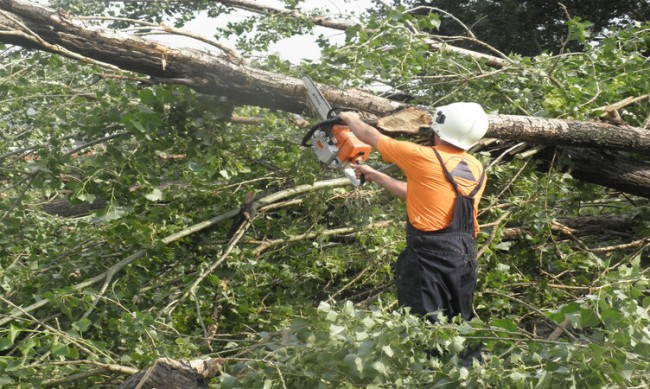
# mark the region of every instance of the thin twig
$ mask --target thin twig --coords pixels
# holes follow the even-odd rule
[[[493,166],[497,164],[507,155],[513,151],[522,147],[526,145],[526,143],[524,142],[520,142],[509,148],[500,155],[500,156],[493,160],[487,168],[488,170],[492,168]]]
[[[477,253],[477,258],[480,258],[492,242],[496,237],[496,233],[498,229],[498,225],[499,225],[510,215],[510,211],[506,211],[494,222],[492,223],[496,226],[494,226],[489,237],[483,244]]]
[[[406,11],[408,13],[412,13],[420,9],[425,9],[435,11],[444,14],[452,19],[456,22],[468,33],[470,37],[476,39],[476,37],[473,33],[470,28],[465,25],[462,21],[449,12],[445,10],[436,7],[426,6],[418,6],[413,8]]]
[[[2,160],[10,156],[23,153],[23,152],[32,151],[40,147],[44,147],[49,144],[39,144],[41,145],[37,145],[29,146],[19,149],[14,150],[1,155],[0,156],[0,160]],[[76,133],[63,136],[62,137],[57,139],[57,142],[59,142],[77,137],[81,135],[81,131]]]
[[[334,299],[340,294],[352,285],[356,283],[370,268],[371,267],[365,267],[360,273],[345,285],[344,286],[334,293],[330,295],[330,298]],[[379,269],[375,269],[376,272]]]
[[[123,132],[119,132],[93,140],[79,146],[68,151],[67,154],[70,155],[74,154],[82,150],[95,145],[106,142],[113,139],[120,137],[132,135],[129,132],[125,131]]]
[[[45,380],[40,384],[46,387],[52,386],[56,385],[67,384],[105,373],[107,369],[101,368],[90,370],[74,374],[69,375],[64,377],[56,378]]]
[[[392,221],[383,221],[359,227],[346,227],[328,230],[309,233],[293,236],[283,239],[268,240],[259,245],[253,252],[254,256],[258,256],[269,248],[277,245],[315,238],[322,236],[328,236],[352,233],[358,231],[377,228],[382,228],[386,227],[392,223]]]
[[[64,361],[56,361],[33,364],[25,366],[28,368],[36,368],[50,366],[57,366],[80,365],[90,365],[102,368],[102,369],[127,375],[131,375],[137,373],[139,370],[136,368],[121,365],[113,364],[108,364],[93,360],[66,360]]]

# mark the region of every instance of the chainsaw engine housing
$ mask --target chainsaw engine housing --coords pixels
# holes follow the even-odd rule
[[[347,126],[341,125],[333,125],[329,131],[325,130],[321,130],[314,132],[312,140],[312,148],[320,161],[329,167],[336,168],[341,168],[352,162],[359,163],[366,160],[370,154],[371,150],[370,146],[362,142],[351,132]]]

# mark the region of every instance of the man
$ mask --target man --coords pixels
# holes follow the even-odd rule
[[[377,149],[385,161],[395,163],[406,175],[406,182],[397,180],[366,165],[353,165],[357,175],[365,174],[365,179],[378,184],[400,199],[406,200],[408,221],[407,226],[407,247],[399,256],[396,266],[397,295],[400,306],[410,307],[412,313],[425,316],[435,324],[438,311],[450,317],[459,315],[467,321],[473,317],[473,294],[476,286],[477,264],[475,238],[479,231],[477,217],[478,204],[485,187],[485,172],[480,162],[466,151],[486,134],[488,126],[487,116],[479,104],[460,102],[441,107],[436,111],[431,128],[434,142],[433,147],[395,140],[383,135],[379,131],[360,120],[359,115],[353,112],[339,113],[340,118],[360,140]]]

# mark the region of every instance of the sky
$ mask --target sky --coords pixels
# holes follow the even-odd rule
[[[283,59],[298,63],[305,59],[317,61],[319,57],[319,49],[315,41],[315,36],[322,35],[329,38],[336,43],[341,43],[344,39],[344,32],[322,27],[315,27],[315,35],[304,35],[282,40],[270,47],[269,53],[278,55]],[[357,21],[360,14],[373,5],[374,0],[306,0],[301,5],[301,9],[307,10],[328,9],[322,14],[332,18],[350,18]],[[224,25],[229,21],[242,20],[254,14],[246,11],[238,11],[214,20],[203,16],[187,24],[183,29],[209,37],[213,36],[215,26]],[[203,47],[199,44],[181,38],[173,40],[175,45],[188,45],[192,47]],[[284,4],[277,0],[255,0],[256,3],[265,4],[279,8]],[[224,42],[233,47],[235,42]]]

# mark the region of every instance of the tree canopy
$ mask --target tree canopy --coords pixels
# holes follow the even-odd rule
[[[619,1],[597,0],[573,0],[558,2],[553,0],[531,1],[497,0],[460,2],[451,0],[407,0],[406,3],[418,13],[434,12],[439,14],[441,22],[438,30],[431,32],[456,38],[456,44],[473,49],[481,47],[470,40],[463,41],[463,37],[469,38],[473,36],[505,53],[515,53],[525,56],[534,56],[546,52],[557,54],[568,49],[572,51],[581,50],[583,42],[579,39],[568,39],[569,25],[576,22],[582,22],[582,27],[573,31],[574,34],[580,34],[591,39],[601,39],[608,34],[610,29],[616,26],[620,27],[635,21],[639,22],[650,20],[650,4],[643,0],[623,0]]]
[[[578,17],[565,21],[564,53],[535,55],[505,54],[475,31],[475,46],[458,46],[456,39],[435,32],[447,13],[418,11],[382,0],[361,16],[362,23],[326,9],[305,11],[302,2],[286,1],[278,8],[247,0],[106,2],[52,1],[49,8],[28,1],[0,0],[0,234],[0,384],[12,387],[136,387],[170,370],[191,372],[198,387],[410,387],[442,385],[480,387],[641,387],[650,384],[649,279],[650,117],[648,86],[650,38],[648,22],[607,24],[608,33],[595,42],[582,33],[596,21]],[[386,135],[419,142],[431,108],[455,101],[479,101],[491,115],[488,136],[473,151],[488,169],[488,182],[479,217],[479,286],[476,297],[476,319],[469,323],[450,321],[434,326],[397,309],[391,267],[404,243],[405,205],[373,185],[353,188],[340,172],[323,168],[300,141],[312,122],[299,76],[306,72],[316,79],[331,104],[357,109]],[[264,51],[281,38],[312,32],[318,25],[343,32],[346,40],[341,46],[319,35],[322,59],[294,64]],[[246,17],[214,25],[213,37],[199,37],[181,28],[198,15],[216,17],[244,9]],[[466,369],[456,357],[466,343],[482,342],[486,361]],[[177,48],[157,39],[160,34],[188,36],[207,45],[204,49]],[[400,173],[373,154],[367,162],[399,177]],[[224,37],[236,37],[236,47],[225,46]],[[432,348],[441,352],[442,358],[427,357]]]

